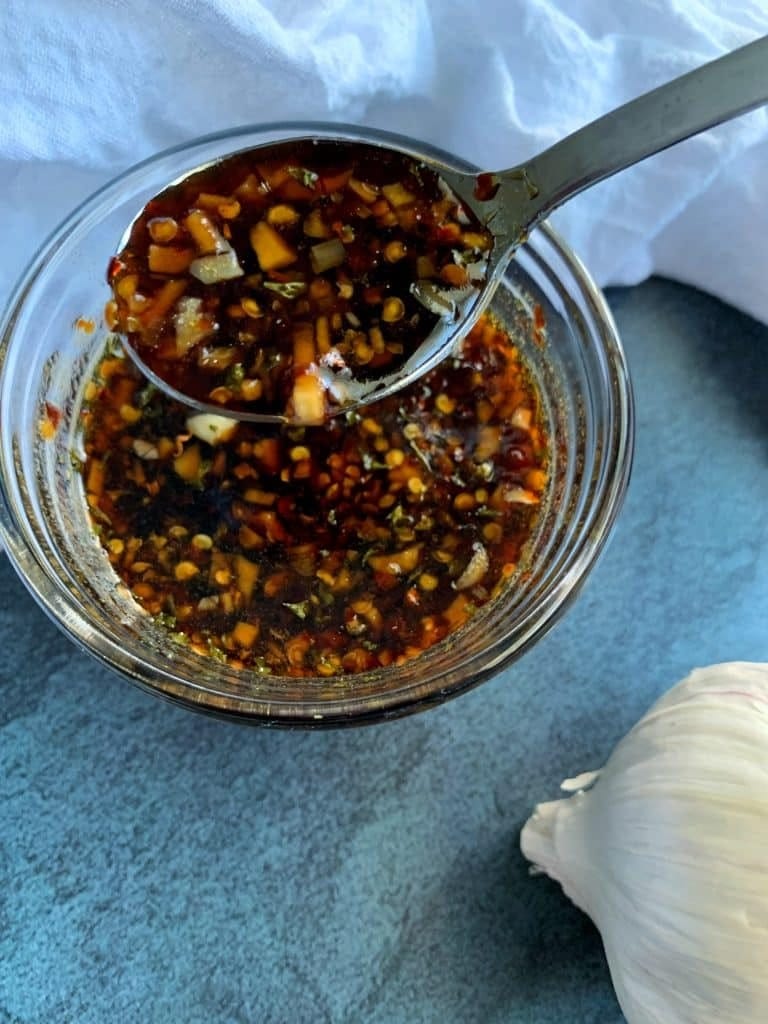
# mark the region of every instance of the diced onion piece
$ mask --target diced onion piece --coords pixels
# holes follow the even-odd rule
[[[298,220],[299,214],[297,210],[289,204],[282,203],[272,206],[267,212],[266,219],[271,226],[281,226],[293,224]]]
[[[330,350],[331,344],[331,335],[327,316],[323,315],[318,317],[315,323],[315,335],[317,347],[320,354],[325,354]]]
[[[408,190],[399,181],[388,185],[383,185],[381,190],[391,205],[396,208],[412,204],[416,201],[416,196]]]
[[[209,317],[203,313],[201,298],[182,297],[178,302],[173,320],[175,329],[176,347],[177,356],[182,359],[193,347],[206,338],[215,330],[215,325]]]
[[[223,194],[206,192],[201,192],[196,199],[196,207],[219,212],[220,207],[236,202],[232,196]]]
[[[153,273],[176,275],[184,272],[190,264],[194,255],[193,250],[164,245],[150,244],[148,248],[148,268]]]
[[[190,274],[206,285],[232,279],[243,276],[243,271],[239,263],[235,252],[230,247],[228,251],[212,255],[203,256],[193,260],[189,267]]]
[[[293,361],[295,370],[305,371],[315,361],[316,351],[313,324],[305,322],[300,322],[295,325],[293,332]]]
[[[238,589],[247,602],[252,598],[254,589],[260,573],[260,566],[242,555],[236,555],[234,561],[237,577],[237,583]]]
[[[215,224],[207,214],[201,210],[192,209],[183,222],[189,233],[192,237],[200,253],[204,255],[225,253],[231,249],[229,242],[223,236]]]
[[[162,321],[182,296],[187,287],[187,281],[183,279],[171,279],[164,283],[152,299],[149,311],[144,316],[145,321],[148,326],[154,326]],[[131,329],[126,322],[126,329]]]
[[[346,257],[346,250],[340,239],[334,238],[312,246],[310,252],[310,258],[313,271],[318,274],[341,265]]]
[[[173,240],[178,233],[178,223],[171,217],[165,216],[151,218],[147,224],[148,233],[154,242],[164,244]]]
[[[208,413],[199,413],[187,417],[186,422],[187,430],[194,436],[210,445],[214,445],[228,441],[234,436],[238,426],[238,421],[230,417]]]
[[[331,230],[324,221],[320,209],[313,209],[305,219],[303,225],[304,234],[311,238],[328,239],[331,234]]]
[[[260,221],[253,225],[250,231],[250,240],[262,271],[276,270],[289,266],[295,262],[298,257],[296,250],[287,242],[277,230],[265,221]]]
[[[473,546],[473,553],[463,572],[455,582],[454,586],[457,590],[461,590],[469,588],[480,582],[488,571],[489,567],[489,558],[486,550],[484,546],[477,541]]]
[[[297,377],[294,383],[292,397],[292,417],[296,422],[307,425],[321,425],[325,419],[325,400],[322,383],[317,376],[311,373],[303,373]]]

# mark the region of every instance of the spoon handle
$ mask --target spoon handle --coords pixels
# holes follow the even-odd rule
[[[566,200],[607,177],[689,137],[768,102],[768,36],[765,36],[639,97],[580,129],[537,156],[520,168],[497,175],[503,188],[507,174],[518,183],[523,170],[531,201],[526,219],[528,228],[550,213]]]

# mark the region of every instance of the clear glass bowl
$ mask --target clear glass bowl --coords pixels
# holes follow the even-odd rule
[[[115,670],[154,693],[194,708],[262,724],[308,726],[359,724],[427,708],[471,688],[517,658],[553,625],[580,589],[608,537],[627,487],[633,448],[633,404],[626,362],[610,311],[584,268],[547,226],[540,227],[518,252],[491,308],[516,333],[525,358],[544,396],[544,420],[553,444],[549,496],[523,566],[502,595],[474,615],[462,629],[405,665],[331,679],[268,677],[232,668],[171,642],[165,630],[148,619],[120,585],[90,528],[80,478],[71,464],[82,394],[108,336],[100,317],[108,296],[104,270],[127,224],[151,196],[198,165],[234,151],[291,137],[337,137],[394,146],[415,156],[430,156],[472,169],[454,157],[406,138],[372,130],[332,124],[285,123],[244,128],[207,137],[165,152],[128,171],[76,209],[44,245],[16,289],[0,327],[0,535],[14,567],[41,606],[73,640]],[[62,411],[55,437],[45,440],[39,432],[47,405]],[[88,335],[76,322],[81,318],[92,318],[97,328]],[[547,327],[544,337],[533,326],[542,314]]]

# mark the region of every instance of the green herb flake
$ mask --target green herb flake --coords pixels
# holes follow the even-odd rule
[[[303,281],[275,282],[270,281],[264,282],[263,287],[276,293],[289,300],[293,300],[304,294],[307,290],[307,284]]]
[[[135,398],[135,403],[137,407],[143,410],[149,405],[158,393],[157,387],[152,382],[147,382],[141,389],[137,391]]]
[[[384,470],[388,469],[387,465],[382,461],[375,458],[371,452],[362,452],[362,460],[363,466],[366,471],[379,470]]]
[[[295,614],[298,618],[302,620],[306,619],[310,609],[310,599],[305,599],[304,601],[296,603],[283,602],[283,606],[287,608]]]
[[[318,174],[304,167],[292,166],[286,169],[290,175],[307,188],[314,189],[319,179]]]
[[[210,639],[208,641],[207,648],[208,654],[212,659],[221,663],[226,663],[227,659],[226,653]]]
[[[238,362],[228,369],[225,378],[225,383],[230,386],[241,384],[245,378],[245,369],[242,363]]]

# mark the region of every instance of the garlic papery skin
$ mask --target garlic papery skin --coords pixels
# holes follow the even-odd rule
[[[538,805],[521,834],[521,851],[534,865],[561,883],[566,894],[591,917],[600,930],[619,1003],[629,1024],[766,1024],[768,1020],[768,665],[739,662],[696,670],[659,700],[616,747],[602,771],[564,782],[572,797]]]

